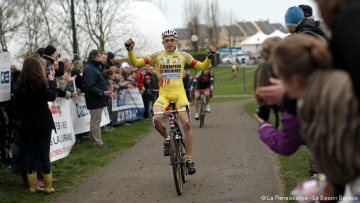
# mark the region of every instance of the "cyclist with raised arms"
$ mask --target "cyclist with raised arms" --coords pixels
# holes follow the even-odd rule
[[[210,99],[214,95],[212,95],[214,84],[214,75],[212,71],[211,72],[212,65],[210,65],[209,69],[205,71],[202,71],[196,75],[196,76],[193,80],[193,82],[191,88],[192,94],[193,96],[195,92],[195,104],[196,112],[195,119],[199,121],[199,104],[200,92],[201,90],[205,91],[206,107],[205,111],[210,112],[210,104],[209,106]]]
[[[185,63],[195,68],[202,70],[207,70],[210,65],[212,58],[216,52],[216,49],[212,46],[208,47],[207,57],[203,63],[196,60],[188,53],[175,50],[178,43],[178,33],[174,30],[170,29],[162,32],[163,45],[166,50],[152,52],[147,56],[143,58],[137,59],[133,51],[135,43],[131,38],[125,42],[125,46],[128,52],[130,62],[134,67],[147,65],[148,64],[156,64],[156,73],[159,79],[159,83],[160,87],[159,96],[153,107],[153,112],[164,112],[171,102],[174,101],[177,109],[185,109],[188,104],[189,106],[182,80]],[[185,138],[184,138],[187,155],[186,160],[186,165],[188,169],[188,173],[192,176],[196,171],[195,165],[191,157],[192,153],[193,135],[190,122],[186,113],[178,113],[183,126],[185,134]],[[165,124],[162,121],[164,115],[156,115],[154,118],[156,130],[165,138],[164,147],[164,155],[169,157],[170,139],[167,132]]]

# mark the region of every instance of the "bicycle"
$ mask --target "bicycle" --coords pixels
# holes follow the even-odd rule
[[[205,117],[205,113],[206,115],[207,111],[205,111],[206,104],[205,97],[205,91],[203,90],[199,90],[200,92],[199,105],[200,109],[199,114],[200,124],[200,128],[201,128],[205,125],[204,123]]]
[[[185,183],[187,180],[186,175],[187,177],[186,162],[186,150],[183,138],[183,135],[177,123],[178,121],[176,114],[182,112],[187,112],[188,118],[191,123],[190,110],[187,105],[185,109],[179,110],[169,110],[164,112],[160,112],[154,113],[151,109],[152,117],[152,123],[155,127],[154,116],[157,115],[168,115],[170,124],[170,130],[169,134],[170,140],[170,165],[172,165],[173,173],[174,177],[175,185],[178,195],[182,195],[182,183]],[[175,105],[172,101],[170,105],[173,109],[175,109]]]

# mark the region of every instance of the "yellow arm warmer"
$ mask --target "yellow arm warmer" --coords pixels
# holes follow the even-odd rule
[[[133,67],[144,66],[145,64],[144,58],[137,59],[133,51],[133,50],[129,51],[128,50],[128,54],[130,62]]]
[[[199,69],[204,71],[208,70],[209,67],[211,63],[211,58],[210,60],[207,56],[204,62],[201,62],[197,61],[195,65],[194,67],[193,65],[194,68]]]

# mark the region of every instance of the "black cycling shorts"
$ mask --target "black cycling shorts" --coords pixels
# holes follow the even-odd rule
[[[195,88],[195,90],[201,90],[210,89],[210,82],[208,83],[204,83],[198,82]]]

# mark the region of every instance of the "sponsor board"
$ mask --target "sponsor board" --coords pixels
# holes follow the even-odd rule
[[[90,117],[91,119],[90,111],[91,110],[87,109],[86,103],[84,95],[79,95],[79,96],[75,98],[71,98],[69,101],[70,108],[70,112],[75,134],[85,133],[90,131]],[[102,119],[100,125],[101,127],[110,123],[110,118],[107,107],[104,107],[102,111]]]
[[[124,122],[136,120],[141,118],[144,112],[144,107],[142,97],[140,92],[138,88],[131,88],[133,89],[117,90],[118,95],[122,94],[124,96],[115,98],[112,99],[112,124],[114,125],[124,123]],[[122,100],[122,105],[118,105],[119,101],[117,100]],[[121,93],[119,92],[124,91]]]
[[[0,102],[5,101],[9,101],[11,97],[11,73],[10,69],[11,65],[10,53],[8,52],[4,52],[6,53],[0,53]]]
[[[70,115],[69,101],[65,99],[61,98],[57,98],[54,102],[48,102],[52,114],[56,130],[56,133],[53,129],[50,144],[50,160],[51,162],[65,157],[69,154],[71,150],[75,143],[75,135]]]

